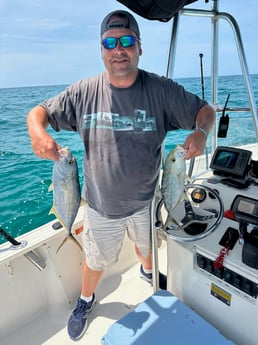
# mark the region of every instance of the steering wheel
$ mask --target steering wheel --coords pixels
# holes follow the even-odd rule
[[[198,184],[187,184],[185,187],[185,197],[177,205],[166,220],[165,225],[161,219],[161,209],[164,203],[163,198],[159,203],[156,210],[156,227],[160,228],[165,232],[167,236],[181,242],[190,242],[199,240],[204,238],[211,234],[219,225],[223,217],[224,211],[224,206],[218,192],[204,185]]]

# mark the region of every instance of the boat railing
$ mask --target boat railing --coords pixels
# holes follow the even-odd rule
[[[227,107],[229,108],[225,108],[225,111],[230,112],[251,112],[251,109],[247,107]],[[224,108],[219,106],[217,107],[215,106],[216,113],[217,112],[222,112],[224,109]],[[256,110],[258,113],[258,108]]]
[[[256,135],[258,141],[258,113],[255,100],[249,71],[245,54],[240,30],[237,22],[233,16],[225,12],[219,12],[218,7],[219,0],[211,0],[211,10],[195,9],[185,7],[173,17],[171,36],[167,68],[167,76],[173,77],[174,71],[176,51],[176,45],[178,36],[179,20],[180,16],[205,17],[211,19],[212,30],[211,49],[212,68],[211,73],[211,103],[215,105],[218,104],[217,98],[218,90],[218,25],[219,19],[224,19],[229,23],[233,31],[234,36],[240,62],[243,77],[246,89],[248,101],[249,101],[249,108],[234,108],[234,111],[250,111],[252,114]],[[217,138],[215,134],[213,137],[212,152],[214,152],[217,145]],[[214,133],[216,133],[216,128],[214,128]]]

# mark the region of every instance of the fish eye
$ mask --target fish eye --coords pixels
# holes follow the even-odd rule
[[[172,159],[172,162],[175,162],[176,160],[174,156]]]
[[[72,158],[69,162],[70,167],[71,166],[74,165],[74,159]]]

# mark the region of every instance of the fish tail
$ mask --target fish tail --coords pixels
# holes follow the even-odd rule
[[[64,239],[57,249],[56,254],[58,253],[61,248],[65,243],[68,239],[68,236],[64,238]]]
[[[71,234],[67,236],[69,237],[68,238],[72,240],[79,248],[82,252],[83,249],[79,242],[74,238],[72,234]]]
[[[56,254],[58,253],[61,248],[66,242],[69,239],[73,241],[80,249],[81,251],[82,249],[82,248],[79,242],[74,238],[72,234],[68,234],[70,235],[67,235],[57,249]]]

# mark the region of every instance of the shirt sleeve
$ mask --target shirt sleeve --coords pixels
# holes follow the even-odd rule
[[[167,131],[172,130],[180,128],[190,130],[195,128],[195,121],[200,108],[204,106],[207,102],[201,99],[196,95],[188,91],[182,86],[175,82],[167,78],[165,90],[165,98],[167,101],[166,121]]]
[[[67,88],[67,89],[56,96],[47,100],[40,104],[40,106],[44,107],[47,112],[49,122],[53,129],[56,131],[64,130],[77,131],[77,121],[76,117],[75,104],[76,92],[74,86],[72,86]]]

